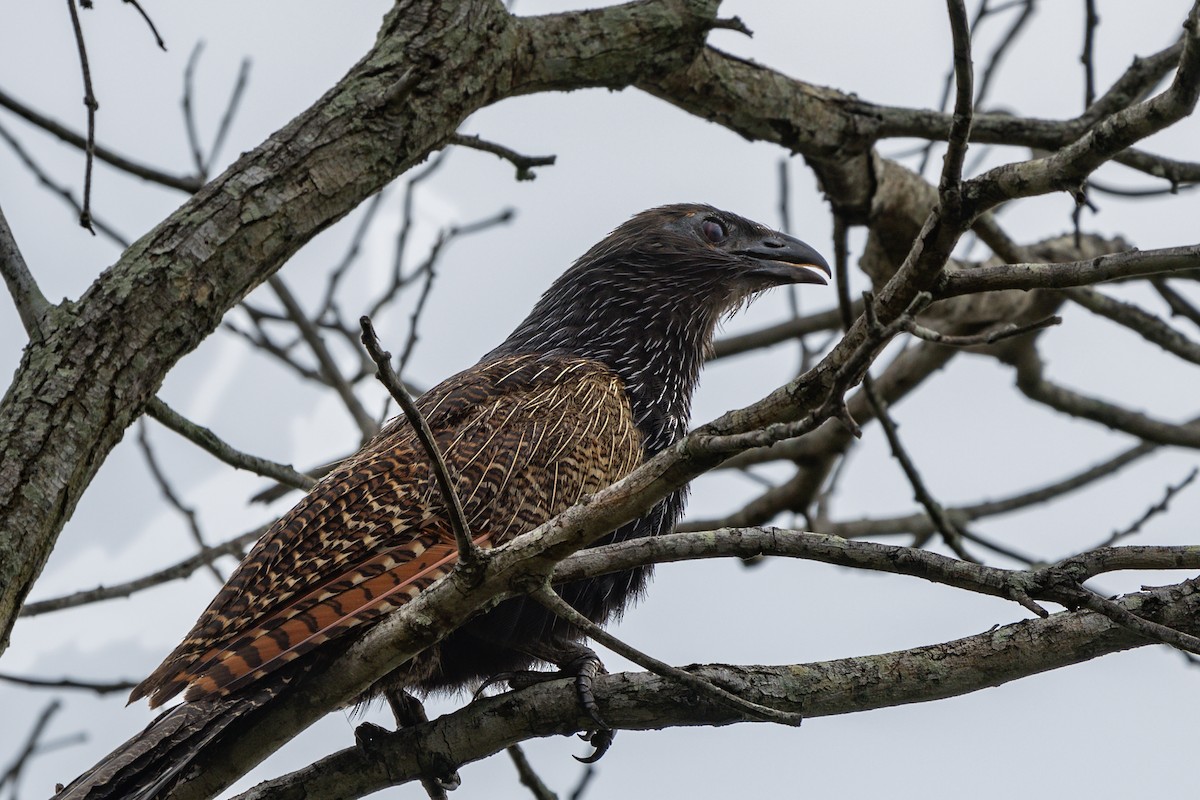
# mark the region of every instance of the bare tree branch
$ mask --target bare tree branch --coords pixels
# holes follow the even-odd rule
[[[335,390],[360,430],[362,441],[369,440],[379,429],[374,419],[365,409],[346,380],[315,325],[303,310],[282,279],[273,274],[267,281],[285,308],[288,318],[295,324],[304,340],[316,358],[324,381]]]
[[[6,141],[18,157],[35,176],[40,183],[61,199],[82,217],[83,211],[83,204],[75,198],[71,190],[53,180],[38,164],[16,138],[4,127],[0,125],[0,137]],[[111,226],[99,220],[92,214],[90,218],[95,229],[92,233],[98,232],[105,235],[123,249],[129,246],[130,240]]]
[[[456,478],[450,472],[429,426],[391,366],[391,354],[382,348],[369,317],[363,316],[360,320],[362,331],[362,342],[378,369],[378,378],[399,405],[430,460],[430,464],[456,540],[459,563],[469,568],[477,568],[484,559],[484,553],[472,539],[470,531],[460,499],[455,488]]]
[[[536,800],[558,800],[557,796],[542,780],[533,768],[523,750],[518,743],[505,748],[515,766],[521,783],[528,788]]]
[[[1065,479],[1000,499],[947,508],[946,513],[960,526],[975,520],[1000,515],[1046,503],[1088,486],[1098,481],[1115,476],[1121,469],[1158,450],[1162,445],[1147,441]],[[915,514],[909,516],[884,519],[867,519],[824,523],[821,528],[822,532],[846,538],[860,538],[900,534],[927,535],[934,531],[926,514]]]
[[[94,144],[94,154],[97,159],[127,173],[161,185],[191,194],[198,190],[203,183],[198,178],[190,176],[176,176],[135,161],[117,153],[99,144]],[[0,89],[0,107],[6,108],[40,129],[81,150],[87,150],[87,139],[65,126],[41,114]]]
[[[87,53],[75,0],[66,0],[70,15],[78,51],[84,87],[84,104],[87,109],[87,130],[85,146],[85,174],[82,207],[79,220],[81,226],[93,232],[90,209],[93,165],[95,156],[95,113],[99,106],[93,91]]]
[[[315,479],[297,471],[292,467],[238,451],[219,438],[210,429],[192,422],[176,412],[160,399],[156,397],[147,402],[145,413],[166,427],[191,441],[220,460],[238,469],[243,469],[270,478],[290,487],[306,491],[314,485]]]
[[[28,762],[41,750],[41,739],[51,719],[61,708],[61,702],[56,699],[45,706],[35,721],[25,743],[9,765],[0,776],[0,789],[6,786],[11,786],[11,796],[16,799],[21,775]]]
[[[1058,289],[1095,284],[1100,282],[1200,269],[1200,245],[1153,250],[1124,252],[1076,262],[1043,264],[1023,263],[945,272],[932,291],[938,299],[961,295],[1008,289]]]
[[[1099,547],[1105,547],[1110,546],[1121,540],[1139,533],[1145,524],[1155,517],[1164,514],[1168,511],[1171,500],[1180,492],[1192,484],[1200,473],[1200,468],[1193,468],[1189,473],[1180,483],[1173,485],[1168,485],[1161,499],[1150,507],[1135,521],[1130,525],[1122,529],[1114,531]]]
[[[173,565],[136,579],[106,587],[102,586],[93,589],[76,592],[56,598],[26,603],[20,611],[19,617],[30,617],[111,599],[127,597],[137,592],[187,577],[223,555],[231,555],[239,559],[243,557],[246,547],[262,536],[270,525],[263,525],[221,544],[212,546]]]
[[[1064,291],[1069,298],[1090,311],[1113,321],[1137,333],[1150,342],[1173,354],[1194,364],[1200,364],[1200,343],[1194,342],[1157,317],[1130,303],[1117,300],[1088,287],[1074,287]]]
[[[1058,385],[1044,378],[1044,363],[1031,343],[1004,358],[1017,369],[1017,388],[1031,399],[1067,414],[1092,420],[1115,430],[1122,431],[1149,441],[1193,448],[1200,448],[1200,428],[1191,424],[1178,425],[1156,419],[1102,400],[1090,397]]]
[[[18,685],[46,689],[65,689],[89,691],[101,696],[113,693],[129,691],[136,685],[136,681],[111,681],[107,682],[91,681],[83,681],[69,678],[55,679],[46,679],[0,673],[0,680]]]
[[[447,139],[447,143],[490,153],[510,162],[516,169],[516,180],[521,181],[535,180],[536,175],[533,171],[533,167],[554,165],[557,156],[524,156],[510,149],[495,143],[487,141],[476,135],[467,135],[456,133]]]
[[[149,469],[162,494],[169,504],[183,516],[194,541],[202,552],[208,549],[194,509],[184,504],[172,487],[156,458],[148,437],[144,420],[139,420],[137,441],[147,463]],[[206,566],[219,584],[223,584],[226,579],[211,561]]]
[[[880,655],[776,667],[732,667],[724,664],[692,668],[694,673],[758,702],[782,703],[809,718],[935,700],[993,687],[1024,676],[1080,662],[1111,652],[1141,646],[1150,642],[1094,612],[1060,612],[1047,618],[1015,623],[951,642]],[[588,724],[572,695],[553,683],[481,700],[420,727],[390,735],[369,755],[357,748],[345,749],[301,770],[261,784],[238,796],[235,800],[285,800],[302,786],[306,796],[326,800],[354,798],[419,777],[422,759],[434,755],[450,764],[462,764],[491,755],[516,741],[578,730]],[[652,675],[623,673],[598,677],[596,684],[603,714],[616,728],[642,730],[677,725],[709,725],[752,720],[751,716],[739,716],[722,704],[702,698],[673,680]],[[1125,598],[1121,603],[1143,610],[1156,608],[1157,623],[1181,624],[1200,607],[1194,585],[1187,583]]]
[[[24,328],[31,339],[41,339],[43,335],[41,328],[41,319],[51,311],[52,307],[41,291],[21,253],[18,244],[0,207],[0,270]]]

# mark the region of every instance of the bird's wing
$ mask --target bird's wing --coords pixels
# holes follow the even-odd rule
[[[313,490],[263,536],[177,649],[131,694],[131,700],[148,695],[156,706],[187,687],[187,700],[226,693],[255,680],[312,649],[403,604],[452,568],[458,554],[427,457],[405,420],[399,419]],[[598,362],[559,356],[520,355],[497,359],[455,376],[424,395],[419,402],[453,476],[473,538],[488,547],[532,528],[628,473],[642,460],[642,446],[620,378]]]

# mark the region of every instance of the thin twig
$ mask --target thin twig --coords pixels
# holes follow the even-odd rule
[[[1002,354],[1002,360],[1017,369],[1016,387],[1028,398],[1069,415],[1092,420],[1112,429],[1126,432],[1148,441],[1200,449],[1200,426],[1191,423],[1177,424],[1160,420],[1106,401],[1077,392],[1048,380],[1044,375],[1045,366],[1031,338],[1020,341],[1024,346]]]
[[[506,750],[516,768],[520,782],[529,789],[536,800],[558,800],[557,794],[550,790],[533,768],[522,748],[517,743],[509,746]]]
[[[165,499],[184,517],[192,537],[202,552],[208,549],[194,509],[184,504],[172,488],[155,455],[147,434],[147,427],[143,418],[138,425],[137,441],[153,477]],[[225,578],[211,561],[206,566],[220,584],[224,584]]]
[[[477,565],[484,556],[479,547],[472,541],[467,521],[452,478],[430,428],[401,381],[391,366],[391,354],[383,350],[370,318],[364,315],[360,320],[363,344],[378,368],[378,378],[401,408],[430,459],[432,470],[448,514],[457,545],[459,562],[467,566]]]
[[[1003,7],[993,7],[990,11],[994,13],[1004,10],[1009,7],[1021,6],[1022,10],[990,54],[977,88],[975,99],[976,106],[982,106],[991,87],[993,78],[998,74],[1000,64],[1011,47],[1018,39],[1021,31],[1027,23],[1032,19],[1035,5],[1034,0],[1021,0],[1021,2],[1011,3]]]
[[[1148,508],[1139,518],[1126,528],[1114,531],[1099,547],[1110,546],[1123,539],[1137,534],[1147,522],[1157,515],[1165,513],[1169,510],[1169,505],[1174,496],[1194,482],[1200,472],[1200,468],[1193,468],[1187,476],[1179,483],[1175,485],[1168,485],[1162,498],[1156,503]]]
[[[761,349],[815,332],[837,330],[841,322],[841,309],[831,309],[794,319],[744,334],[724,337],[715,341],[709,361],[713,361],[751,351]],[[855,317],[862,313],[861,300],[851,305],[851,316]]]
[[[1085,36],[1083,49],[1080,60],[1084,68],[1085,86],[1085,110],[1095,102],[1094,42],[1096,28],[1100,21],[1095,5],[1095,0],[1085,0]]]
[[[37,718],[24,744],[11,763],[0,776],[0,789],[6,785],[11,785],[10,796],[15,799],[18,793],[18,783],[23,770],[30,760],[39,750],[39,742],[52,717],[61,707],[61,701],[56,699],[47,704]]]
[[[952,122],[948,135],[948,144],[939,185],[939,193],[945,202],[949,193],[957,195],[962,179],[962,168],[967,150],[973,114],[973,69],[971,53],[971,34],[964,2],[960,0],[946,0],[951,25],[956,95]]]
[[[38,678],[0,673],[0,680],[19,685],[37,688],[58,689],[65,689],[90,691],[102,696],[109,694],[130,691],[138,682],[121,680],[104,682],[92,681],[83,681],[69,678],[53,679]]]
[[[420,275],[425,276],[418,299],[410,318],[409,332],[399,360],[399,371],[403,373],[419,339],[419,327],[436,275],[438,261],[445,247],[458,238],[476,233],[511,221],[515,214],[513,208],[506,208],[494,215],[474,222],[453,226],[439,233],[425,260],[406,280],[411,280]]]
[[[995,344],[1000,341],[1061,324],[1063,319],[1055,314],[1040,320],[1020,326],[1010,323],[991,331],[973,335],[948,335],[919,324],[914,320],[906,320],[903,330],[920,339],[934,343],[948,346],[965,347]]]
[[[1144,188],[1124,188],[1089,179],[1087,185],[1088,190],[1104,194],[1122,197],[1142,198],[1147,197],[1158,197],[1166,195],[1176,195],[1181,192],[1200,188],[1200,184],[1192,183],[1183,184],[1173,183],[1167,187]]]
[[[366,410],[343,375],[328,349],[320,332],[303,310],[279,275],[272,275],[267,281],[283,305],[289,317],[295,325],[317,360],[321,374],[327,384],[336,391],[359,428],[364,442],[374,436],[378,429],[375,420]]]
[[[1152,278],[1150,282],[1157,292],[1166,302],[1171,311],[1172,316],[1181,316],[1189,320],[1195,325],[1200,327],[1200,310],[1193,305],[1182,295],[1174,290],[1167,282],[1165,278]]]
[[[330,272],[326,284],[325,293],[318,312],[314,315],[314,319],[322,321],[335,309],[336,303],[335,297],[341,280],[362,252],[362,244],[386,195],[386,189],[373,195],[366,203],[343,257]]]
[[[1089,590],[1084,589],[1081,606],[1100,613],[1112,621],[1149,639],[1158,641],[1189,653],[1200,655],[1200,638],[1176,629],[1146,619],[1135,614],[1128,609]]]
[[[409,325],[409,330],[399,361],[398,371],[402,374],[405,370],[419,338],[420,320],[429,298],[436,275],[436,269],[437,257],[447,240],[446,232],[441,232],[431,248],[426,261],[416,273],[425,275],[417,301],[410,316]]]
[[[862,382],[862,389],[866,398],[871,405],[889,443],[893,456],[900,465],[914,492],[914,499],[924,508],[935,528],[941,535],[944,541],[959,558],[970,561],[976,561],[964,549],[962,543],[962,532],[927,488],[922,477],[900,440],[895,425],[890,416],[883,398],[875,391],[872,379],[867,375]]]
[[[83,102],[87,110],[87,130],[85,150],[85,177],[82,204],[79,220],[81,226],[95,234],[90,211],[90,205],[92,181],[92,174],[95,156],[95,113],[98,108],[98,103],[94,95],[86,49],[75,0],[67,0],[67,2],[79,54],[85,93]]]
[[[1200,364],[1200,343],[1194,342],[1157,316],[1146,311],[1134,304],[1118,300],[1086,286],[1066,289],[1065,294],[1073,301],[1094,313],[1104,317],[1142,336],[1145,340],[1193,364]]]
[[[51,179],[48,175],[19,142],[4,126],[0,125],[0,139],[4,139],[18,157],[42,185],[58,196],[80,216],[83,212],[83,205],[73,195],[69,189]],[[91,221],[96,229],[91,232],[105,235],[123,249],[127,249],[130,243],[129,239],[93,215]]]
[[[711,29],[726,29],[735,31],[749,37],[753,37],[753,33],[738,15],[730,18],[718,18],[713,21],[711,25]]]
[[[156,396],[145,407],[145,413],[166,427],[191,441],[223,462],[238,469],[242,469],[277,481],[290,487],[306,491],[316,483],[313,478],[297,471],[290,466],[247,454],[237,450],[222,440],[209,429],[184,418]]]
[[[208,173],[220,151],[223,147],[233,120],[247,87],[251,62],[250,58],[242,58],[237,77],[224,112],[219,123],[213,142],[203,166],[202,174]]]
[[[137,592],[175,580],[184,578],[220,557],[230,555],[240,559],[244,554],[245,547],[260,538],[270,526],[264,525],[218,545],[213,546],[173,565],[136,579],[107,587],[103,586],[41,601],[26,603],[19,613],[19,617],[30,617],[112,599],[127,597]]]
[[[456,134],[451,135],[447,140],[448,143],[490,153],[508,161],[516,167],[516,177],[518,181],[534,180],[537,176],[532,170],[533,167],[554,165],[557,156],[525,156],[501,145],[484,140],[475,135]]]
[[[184,117],[186,135],[194,164],[198,174],[203,181],[206,177],[206,161],[202,153],[193,106],[194,82],[194,71],[205,46],[204,40],[198,40],[195,45],[186,63],[184,73],[184,90],[181,101],[182,112]]]
[[[195,193],[203,183],[195,176],[178,176],[169,174],[155,168],[133,161],[98,144],[94,144],[94,153],[96,158],[118,169],[145,180],[188,193]],[[0,89],[0,106],[8,109],[28,122],[67,143],[86,152],[87,139],[69,128],[41,114]]]
[[[579,780],[569,796],[569,800],[582,800],[585,793],[596,773],[595,764],[585,764]]]
[[[1161,445],[1151,442],[1144,442],[1070,477],[1033,489],[995,500],[948,508],[945,512],[961,527],[973,520],[1009,513],[1051,501],[1088,486],[1098,481],[1115,476],[1119,470],[1158,450]],[[826,522],[821,527],[821,531],[846,538],[855,538],[907,534],[923,534],[929,532],[932,524],[926,513],[883,519],[864,519],[840,522]],[[970,540],[969,532],[964,530],[964,536]]]
[[[791,220],[789,162],[787,158],[780,158],[778,165],[780,230],[789,235],[792,231]],[[786,288],[791,322],[801,319],[801,296],[798,286],[791,284]],[[797,374],[802,374],[810,368],[813,356],[805,335],[795,337],[800,351],[799,365]]]
[[[544,583],[530,595],[534,600],[565,621],[581,630],[589,637],[647,670],[661,676],[673,678],[706,697],[762,719],[786,725],[796,726],[802,723],[802,715],[773,709],[747,700],[724,689],[699,676],[669,665],[630,646],[605,631],[566,602],[555,592],[549,583]]]
[[[376,316],[385,304],[391,301],[399,290],[412,278],[405,278],[403,269],[408,243],[413,227],[413,210],[415,193],[420,184],[431,177],[441,168],[449,154],[449,150],[442,150],[422,169],[414,174],[406,183],[403,201],[401,205],[401,222],[397,236],[393,259],[391,284],[368,312],[368,316]]]
[[[158,30],[154,25],[154,20],[150,19],[150,14],[146,13],[144,8],[139,4],[138,0],[124,0],[129,4],[135,8],[145,21],[146,25],[150,27],[150,34],[154,36],[154,41],[164,54],[167,52],[167,43],[162,40],[162,36],[158,35]]]
[[[835,262],[835,268],[838,308],[843,330],[848,332],[858,314],[865,313],[865,299],[863,308],[860,312],[854,308],[850,299],[849,276],[849,258],[848,227],[845,217],[835,210],[833,214],[833,239]]]

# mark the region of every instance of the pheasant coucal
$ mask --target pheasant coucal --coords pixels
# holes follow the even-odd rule
[[[606,487],[685,434],[698,375],[718,321],[760,290],[790,283],[826,283],[830,267],[809,245],[741,217],[703,205],[668,205],[638,214],[588,251],[549,288],[528,316],[505,341],[472,367],[429,390],[418,402],[452,474],[472,535],[488,546],[499,545],[566,510],[585,495]],[[262,537],[181,643],[130,696],[158,706],[183,691],[185,700],[62,792],[64,798],[148,798],[160,796],[188,775],[186,767],[199,749],[284,690],[291,676],[340,651],[368,626],[451,570],[458,551],[424,448],[401,416],[314,488]],[[422,693],[466,688],[494,675],[524,670],[539,662],[595,664],[581,633],[537,604],[516,597],[475,618],[377,684],[374,692],[409,689]],[[644,589],[650,569],[640,568],[557,587],[564,598],[592,621],[603,622],[618,614]],[[686,491],[679,490],[596,544],[667,533],[682,514]]]

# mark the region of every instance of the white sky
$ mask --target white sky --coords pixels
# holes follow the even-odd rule
[[[590,797],[669,795],[940,798],[975,797],[1168,795],[1194,786],[1192,721],[1200,711],[1199,672],[1164,648],[1148,648],[948,701],[808,722],[798,730],[759,725],[620,735],[590,789]],[[558,154],[533,183],[514,183],[510,166],[487,154],[457,150],[421,192],[416,257],[442,224],[475,220],[512,204],[519,214],[512,225],[454,245],[446,252],[408,377],[428,385],[472,363],[512,329],[546,285],[579,254],[632,213],[663,202],[704,201],[776,225],[778,147],[755,144],[640,93],[595,90],[508,100],[469,119],[463,129],[529,154]],[[222,161],[256,145],[323,93],[370,45],[387,2],[144,3],[169,44],[161,54],[131,8],[110,2],[83,16],[98,99],[98,141],[172,172],[189,171],[179,104],[184,64],[196,40],[207,44],[197,72],[202,139],[209,141],[242,56],[254,58],[249,88]],[[648,597],[616,630],[626,640],[669,662],[789,663],[874,653],[966,636],[1026,617],[1016,605],[919,582],[781,560],[751,571],[729,562],[661,567]],[[1128,439],[1023,403],[1007,370],[965,355],[894,411],[907,444],[939,499],[951,504],[996,497],[1070,473],[1129,446]],[[756,32],[753,39],[718,30],[712,43],[799,77],[891,105],[936,104],[951,55],[943,2],[749,2],[722,4]],[[346,451],[357,434],[339,405],[220,334],[185,359],[167,379],[161,396],[242,449],[304,467]],[[19,623],[0,672],[97,679],[140,678],[176,643],[218,587],[207,572],[140,596]],[[180,517],[162,506],[130,435],[111,455],[65,531],[32,599],[135,577],[193,552]],[[1191,418],[1200,384],[1194,371],[1072,308],[1063,327],[1046,334],[1043,347],[1053,379],[1170,419]],[[1049,559],[1084,549],[1133,521],[1198,461],[1194,453],[1172,450],[1049,509],[990,521],[978,529]],[[120,251],[103,237],[94,238],[0,145],[0,202],[47,297],[77,297]],[[81,85],[64,3],[10,3],[0,14],[0,86],[60,121],[82,127]],[[1083,3],[1042,3],[1028,35],[1011,51],[992,93],[992,106],[1059,119],[1080,111]],[[267,510],[244,503],[263,481],[231,472],[155,425],[152,441],[213,542],[247,530],[286,508],[294,496]],[[28,767],[22,797],[43,797],[147,722],[147,710],[71,692],[51,727],[51,739],[87,730],[89,742],[41,757]],[[1130,62],[1171,42],[1189,4],[1180,0],[1126,3],[1100,2],[1097,82],[1102,91]],[[1194,243],[1199,194],[1134,203],[1099,196],[1100,216],[1085,215],[1086,227],[1148,248]],[[834,507],[840,519],[911,512],[911,492],[873,427],[855,453]],[[788,378],[798,358],[792,345],[708,370],[696,406],[696,423],[753,400]],[[182,203],[183,197],[97,165],[94,213],[133,239]],[[325,270],[340,258],[358,215],[306,246],[281,273],[304,302],[318,300]],[[261,767],[241,788],[351,744],[354,721],[336,713]],[[794,231],[828,255],[831,221],[811,175],[798,158],[791,163]],[[1011,234],[1026,242],[1068,230],[1071,200],[1062,194],[1021,203],[1002,216]],[[35,715],[54,694],[18,691],[0,682],[0,767],[18,749]],[[2,124],[61,182],[82,186],[81,156],[0,110]],[[357,270],[365,298],[389,267],[401,193],[393,187]],[[459,799],[529,797],[502,756],[464,769]],[[578,741],[552,738],[527,748],[543,778],[564,797],[578,779]],[[1192,489],[1139,537],[1143,543],[1194,543],[1200,495]],[[709,478],[690,506],[695,518],[714,516],[761,491],[748,480]],[[1190,121],[1149,141],[1147,149],[1195,161],[1200,124]],[[10,303],[0,300],[0,370],[16,369],[24,336]],[[728,325],[730,331],[751,330],[785,316],[782,293],[763,299]],[[1106,577],[1100,584],[1111,593],[1178,579],[1163,574]],[[380,323],[395,352],[406,331],[411,299]],[[1106,182],[1145,187],[1150,180],[1113,166],[1103,172]],[[832,306],[833,291],[805,288],[805,309]],[[987,52],[1010,16],[982,28],[977,52]],[[563,4],[519,0],[523,15],[563,9]],[[1152,307],[1151,295],[1133,289],[1121,295]],[[377,796],[420,798],[419,786]],[[884,154],[903,151],[909,142],[886,142]],[[382,394],[372,387],[368,407],[380,408]],[[992,153],[988,165],[1022,154]]]

